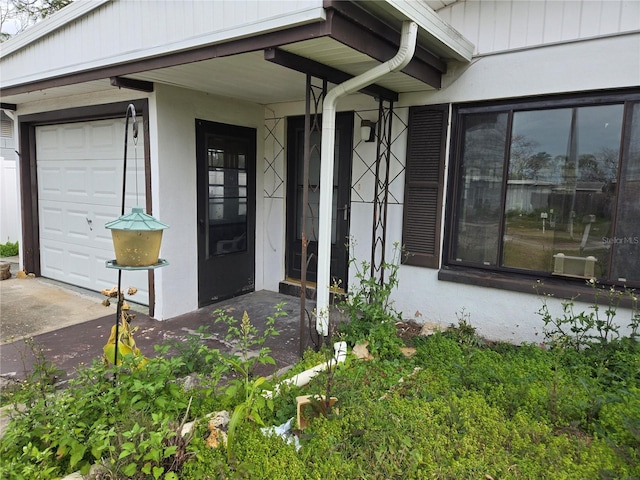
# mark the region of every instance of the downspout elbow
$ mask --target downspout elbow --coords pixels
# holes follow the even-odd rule
[[[418,27],[415,22],[405,21],[402,26],[401,40],[399,48],[396,54],[393,58],[369,70],[338,85],[328,92],[323,103],[323,114],[326,109],[334,107],[340,97],[353,93],[373,83],[377,80],[385,75],[399,70],[405,67],[412,59],[416,48]]]

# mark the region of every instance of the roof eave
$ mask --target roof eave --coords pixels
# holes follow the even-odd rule
[[[466,63],[471,61],[475,47],[473,43],[468,40],[459,32],[446,22],[432,9],[424,3],[413,0],[386,0],[373,2],[376,8],[381,8],[390,13],[401,20],[410,20],[416,22],[420,29],[420,33],[426,37],[433,51],[442,58],[460,61]],[[364,9],[368,2],[358,2]]]

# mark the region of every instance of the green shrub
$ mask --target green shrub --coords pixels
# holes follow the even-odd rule
[[[18,242],[12,242],[8,240],[5,244],[0,244],[0,257],[6,257],[17,256],[19,253],[19,247]]]

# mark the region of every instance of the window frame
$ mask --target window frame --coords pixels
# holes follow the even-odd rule
[[[631,112],[634,104],[640,101],[640,89],[629,89],[606,92],[590,92],[521,99],[500,100],[496,101],[454,104],[451,119],[452,124],[448,174],[447,205],[444,222],[445,228],[442,255],[442,266],[438,275],[438,279],[460,283],[533,293],[532,285],[538,280],[544,281],[548,293],[569,297],[576,296],[576,288],[588,297],[590,288],[585,285],[585,279],[567,277],[555,275],[551,272],[529,271],[523,269],[501,266],[501,253],[505,247],[501,244],[498,249],[498,265],[483,265],[471,262],[457,261],[453,258],[457,213],[459,207],[460,177],[464,136],[464,116],[469,114],[488,113],[506,113],[509,119],[503,168],[503,172],[507,172],[510,158],[510,145],[514,113],[521,111],[543,110],[617,104],[623,104],[623,127],[620,145],[620,160],[624,159],[629,147],[631,128]],[[502,175],[500,234],[503,238],[506,227],[504,209],[507,190],[508,175]],[[599,278],[598,282],[608,286],[624,286],[623,283]],[[640,288],[640,282],[629,282],[631,288]],[[620,200],[617,196],[615,221]],[[623,170],[619,163],[618,178]]]

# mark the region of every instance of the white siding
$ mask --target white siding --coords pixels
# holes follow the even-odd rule
[[[476,45],[476,55],[536,46],[553,43],[579,40],[640,30],[640,3],[636,0],[547,0],[513,1],[470,0],[465,2],[457,2],[439,10],[438,14],[449,24]]]
[[[117,63],[140,58],[146,58],[203,45],[213,44],[239,37],[280,29],[298,24],[323,20],[322,0],[294,0],[283,2],[268,2],[256,0],[237,0],[229,2],[189,0],[120,0],[107,3],[9,55],[5,54],[2,59],[3,86],[7,87],[19,81],[24,82]],[[5,51],[11,47],[11,39],[4,47]]]

